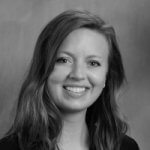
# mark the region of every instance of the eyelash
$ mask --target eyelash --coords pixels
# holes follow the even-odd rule
[[[101,66],[101,64],[97,61],[93,60],[89,62],[89,65],[95,67]]]
[[[56,59],[56,63],[67,63],[68,61],[68,59],[63,57],[58,58]]]
[[[56,63],[61,63],[59,64],[63,63],[61,64],[66,63],[69,61],[68,59],[64,57],[61,57],[56,59]],[[98,61],[92,60],[90,62],[89,60],[89,64],[88,62],[89,66],[96,67],[101,66],[101,65]]]

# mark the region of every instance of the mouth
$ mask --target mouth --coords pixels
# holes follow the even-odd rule
[[[87,89],[84,87],[72,87],[64,86],[65,89],[72,92],[79,93],[83,92]]]
[[[66,90],[65,91],[67,94],[68,95],[74,98],[79,98],[77,97],[81,96],[85,95],[86,92],[89,88],[82,86],[64,86],[62,87]]]

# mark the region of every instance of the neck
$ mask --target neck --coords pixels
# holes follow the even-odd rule
[[[69,149],[69,150],[78,149],[84,150],[87,149],[88,145],[88,131],[85,119],[86,113],[87,112],[81,112],[79,113],[63,114],[63,126],[61,134],[58,142],[59,144],[60,150],[61,150],[61,148],[66,150]]]

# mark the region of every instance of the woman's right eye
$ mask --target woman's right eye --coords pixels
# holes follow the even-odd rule
[[[58,58],[56,59],[56,63],[67,63],[68,61],[68,59],[63,57]]]

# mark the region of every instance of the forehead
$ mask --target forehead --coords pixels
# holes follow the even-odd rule
[[[64,52],[68,52],[73,53],[76,55],[78,54],[93,55],[91,54],[100,55],[108,55],[108,50],[109,48],[108,41],[107,41],[105,36],[101,33],[96,30],[94,30],[86,28],[81,28],[76,30],[75,30],[70,33],[64,40],[61,45],[58,52],[60,53]]]

